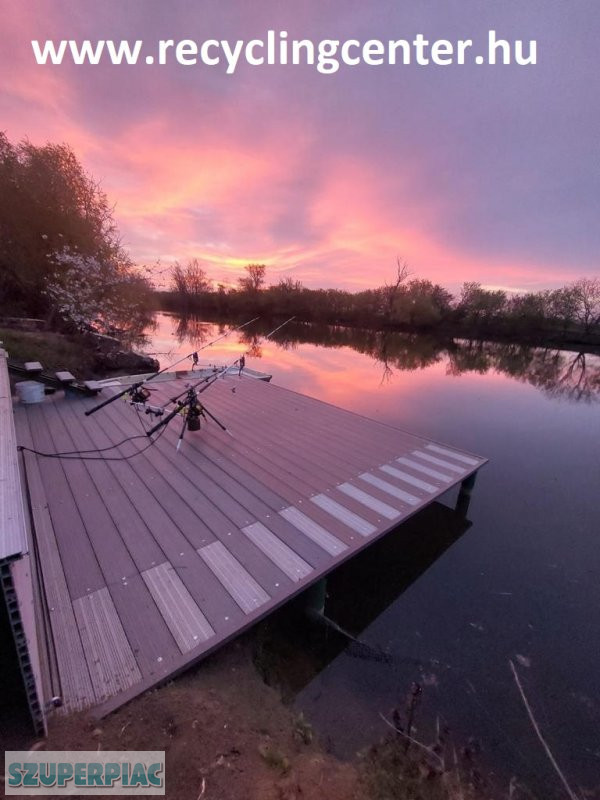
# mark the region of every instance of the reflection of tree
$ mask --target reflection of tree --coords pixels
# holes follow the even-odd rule
[[[245,331],[240,335],[239,340],[240,345],[245,345],[245,354],[251,358],[262,359],[262,350],[260,345],[262,338],[261,334],[254,332],[250,332],[246,333]]]
[[[205,343],[213,329],[213,324],[202,321],[196,317],[183,315],[177,318],[177,326],[175,331],[175,335],[179,344],[186,342],[195,347],[199,347]],[[220,326],[218,335],[225,331],[225,326]]]
[[[592,402],[600,400],[600,365],[594,364],[590,367],[585,353],[579,353],[563,364],[562,372],[557,382],[543,388],[550,396],[563,397],[576,401]]]
[[[456,342],[449,353],[448,374],[457,375],[467,372],[485,373],[492,369],[515,379],[529,383],[552,397],[588,402],[600,400],[600,358],[587,356],[583,353],[573,353],[545,348],[536,348],[510,344],[504,344],[476,341]]]
[[[283,350],[295,349],[298,345],[308,343],[329,348],[349,348],[373,359],[383,367],[382,383],[391,381],[395,371],[416,371],[447,359],[447,374],[457,376],[466,373],[484,374],[492,370],[517,380],[526,382],[551,396],[586,402],[600,400],[600,358],[553,349],[478,340],[441,340],[432,336],[384,330],[380,331],[321,324],[292,322],[274,334],[270,341]],[[239,333],[240,352],[245,352],[250,358],[262,358],[262,339],[275,326],[272,320],[264,320]],[[179,342],[186,340],[195,346],[201,345],[213,330],[212,325],[191,317],[181,317],[178,322],[177,333]],[[218,336],[226,330],[226,326],[220,326]]]

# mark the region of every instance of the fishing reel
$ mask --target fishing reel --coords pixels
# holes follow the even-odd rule
[[[129,390],[130,404],[135,407],[137,411],[144,411],[145,414],[160,417],[164,414],[164,408],[157,406],[153,406],[146,403],[151,396],[151,391],[142,385],[136,386],[135,385]]]
[[[181,413],[185,416],[184,424],[184,428],[191,432],[195,432],[201,430],[201,419],[204,415],[204,409],[198,398],[197,394],[194,388],[190,388],[185,401],[179,403]]]
[[[151,391],[143,386],[134,386],[129,390],[130,400],[130,404],[140,404],[144,405],[151,395]]]
[[[200,417],[203,416],[202,407],[198,402],[194,405],[189,405],[186,417],[187,430],[191,432],[199,431],[201,427]]]

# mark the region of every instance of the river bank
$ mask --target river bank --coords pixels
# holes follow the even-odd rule
[[[52,717],[47,739],[36,743],[20,738],[16,744],[50,750],[164,750],[166,754],[166,797],[172,800],[206,797],[224,800],[332,800],[452,800],[501,800],[505,793],[494,792],[475,767],[472,748],[460,748],[442,740],[446,732],[425,749],[413,743],[409,748],[401,727],[386,734],[378,742],[351,760],[341,760],[327,751],[301,713],[282,703],[278,689],[266,686],[255,666],[256,638],[251,632],[221,650],[207,661],[163,687],[143,695],[103,720],[86,713]],[[5,750],[16,746],[9,737],[1,736]],[[532,798],[516,789],[511,798]],[[395,711],[391,724],[400,726],[399,716]]]
[[[114,339],[89,335],[68,335],[59,332],[37,328],[29,329],[12,324],[12,326],[0,325],[0,341],[12,360],[22,363],[28,361],[39,361],[47,371],[67,370],[80,379],[107,377],[114,373],[131,374],[155,371],[158,367],[158,362],[150,356],[138,353]]]

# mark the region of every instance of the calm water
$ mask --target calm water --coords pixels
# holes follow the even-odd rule
[[[574,786],[600,784],[600,494],[600,359],[497,345],[458,343],[448,349],[426,339],[289,324],[275,342],[235,334],[199,354],[207,362],[229,363],[248,349],[247,365],[271,373],[276,383],[420,434],[489,457],[490,463],[480,471],[468,515],[471,524],[465,532],[454,530],[456,521],[448,511],[415,519],[411,531],[391,534],[393,557],[382,551],[351,567],[363,573],[353,592],[331,585],[330,612],[370,648],[338,647],[328,661],[314,656],[315,668],[297,681],[294,701],[338,754],[347,755],[379,738],[387,730],[378,713],[389,715],[395,706],[401,706],[413,680],[425,688],[416,734],[426,741],[437,714],[449,724],[460,742],[474,736],[482,745],[484,762],[506,780],[515,773],[546,798],[563,795],[522,706],[508,662],[516,663],[533,710],[562,769]],[[217,325],[160,315],[150,348],[164,365],[220,334]]]

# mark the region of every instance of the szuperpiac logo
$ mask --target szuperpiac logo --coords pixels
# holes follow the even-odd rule
[[[89,795],[165,795],[165,755],[164,751],[6,751],[5,756],[5,795],[77,795],[83,797]]]

